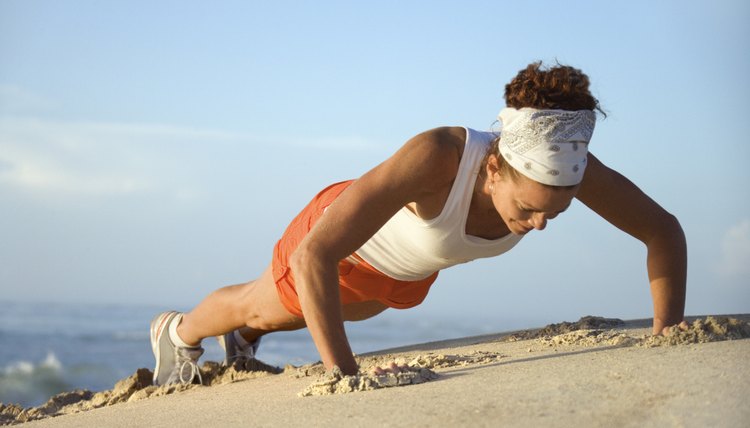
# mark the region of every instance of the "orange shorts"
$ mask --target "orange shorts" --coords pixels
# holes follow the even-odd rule
[[[355,255],[358,263],[342,260],[338,266],[341,304],[378,300],[391,308],[404,309],[419,305],[425,298],[432,284],[438,276],[438,271],[420,281],[401,281],[388,277]],[[313,199],[291,222],[281,238],[274,247],[272,263],[272,273],[281,302],[290,313],[298,317],[304,318],[295,287],[293,272],[289,266],[289,258],[296,248],[320,217],[324,211],[353,181],[346,181],[329,186],[316,195]]]

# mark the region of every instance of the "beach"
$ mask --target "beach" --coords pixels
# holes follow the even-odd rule
[[[116,403],[84,411],[80,402],[54,409],[58,416],[28,422],[29,426],[77,427],[90,426],[412,426],[747,426],[750,410],[746,397],[750,389],[750,369],[746,360],[750,352],[750,314],[709,317],[689,317],[691,330],[674,334],[674,341],[650,337],[650,320],[619,321],[596,317],[549,326],[545,329],[493,334],[391,349],[358,356],[360,367],[381,366],[395,360],[411,368],[398,375],[364,375],[360,378],[338,379],[316,366],[288,367],[280,374],[261,372],[242,377],[235,374],[212,386],[197,386],[171,393],[147,385],[149,370],[141,370],[141,385],[134,387]],[[115,396],[98,396],[101,404]],[[71,411],[79,406],[77,413],[61,414]]]

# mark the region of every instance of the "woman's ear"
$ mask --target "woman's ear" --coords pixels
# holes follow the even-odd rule
[[[495,176],[499,173],[499,160],[496,154],[489,154],[486,164],[486,169],[487,177],[494,181],[500,178]]]

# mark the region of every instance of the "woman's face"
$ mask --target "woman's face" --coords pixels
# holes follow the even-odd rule
[[[515,179],[509,176],[496,173],[491,176],[495,179],[493,186],[494,190],[491,195],[494,206],[511,233],[518,235],[524,235],[533,229],[542,230],[546,227],[546,223],[567,209],[578,190],[579,186],[568,188],[561,187],[557,188],[546,186],[520,175]]]

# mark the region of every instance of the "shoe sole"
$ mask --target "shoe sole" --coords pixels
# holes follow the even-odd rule
[[[153,375],[153,385],[160,385],[157,381],[160,375],[161,363],[161,352],[159,342],[162,336],[170,323],[179,313],[175,311],[168,311],[170,312],[165,312],[155,317],[152,321],[150,327],[150,339],[153,353],[155,357],[156,363]]]

